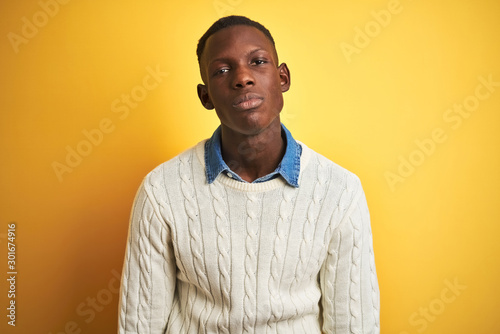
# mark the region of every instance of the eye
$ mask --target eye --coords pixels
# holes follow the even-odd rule
[[[228,69],[230,68],[225,67],[221,68],[215,71],[213,75],[215,76],[218,75],[226,73],[230,70]]]
[[[257,59],[252,62],[257,65],[261,65],[267,63],[267,61],[263,59]]]

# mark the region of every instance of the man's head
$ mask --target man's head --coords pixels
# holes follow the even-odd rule
[[[221,122],[223,132],[231,131],[247,135],[256,134],[279,121],[279,114],[283,106],[283,100],[282,93],[288,91],[290,84],[290,76],[286,64],[278,65],[278,59],[273,40],[268,30],[258,23],[243,17],[233,16],[221,19],[212,25],[199,41],[197,52],[200,66],[200,71],[204,84],[198,85],[198,95],[203,106],[208,109],[215,109]]]
[[[201,60],[204,49],[208,38],[220,30],[226,28],[233,26],[240,25],[244,25],[254,27],[261,31],[271,42],[274,48],[274,52],[276,53],[276,62],[278,62],[277,53],[275,47],[275,43],[273,38],[271,34],[268,29],[258,22],[252,20],[243,16],[239,16],[234,15],[223,17],[216,21],[204,34],[199,40],[196,52],[199,64],[201,65]]]

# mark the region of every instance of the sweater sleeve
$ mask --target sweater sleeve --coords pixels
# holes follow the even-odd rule
[[[358,186],[354,192],[353,199],[341,221],[334,230],[328,248],[327,255],[320,272],[320,284],[322,295],[321,304],[323,323],[323,332],[328,334],[339,333],[349,333],[376,334],[380,332],[379,318],[380,300],[378,282],[375,267],[372,238],[370,223],[370,218],[365,195],[358,180]]]
[[[161,217],[158,211],[158,205],[154,200],[154,196],[146,188],[146,182],[144,182],[139,189],[134,202],[129,229],[121,284],[119,308],[119,334],[155,334],[164,333],[172,307],[174,297],[176,281],[176,264],[172,244],[170,228]]]

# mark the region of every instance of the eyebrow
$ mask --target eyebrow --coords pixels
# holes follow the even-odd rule
[[[246,56],[249,56],[260,51],[263,51],[269,53],[268,51],[264,49],[259,47],[259,48],[254,49],[247,53]],[[224,57],[220,57],[213,60],[207,65],[210,66],[214,63],[218,61],[222,61],[223,62],[228,60],[229,58]]]

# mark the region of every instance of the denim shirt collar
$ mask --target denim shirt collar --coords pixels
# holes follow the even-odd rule
[[[288,184],[297,188],[299,187],[298,180],[300,172],[300,158],[302,151],[302,147],[295,141],[290,132],[282,123],[282,131],[285,135],[286,143],[286,149],[282,160],[275,171],[252,182],[259,183],[267,181],[277,177],[281,175]],[[215,131],[210,139],[205,142],[205,155],[206,177],[209,184],[213,182],[222,172],[226,177],[230,177],[241,182],[248,182],[240,178],[238,174],[231,170],[222,157],[221,148],[221,130],[219,126]]]

